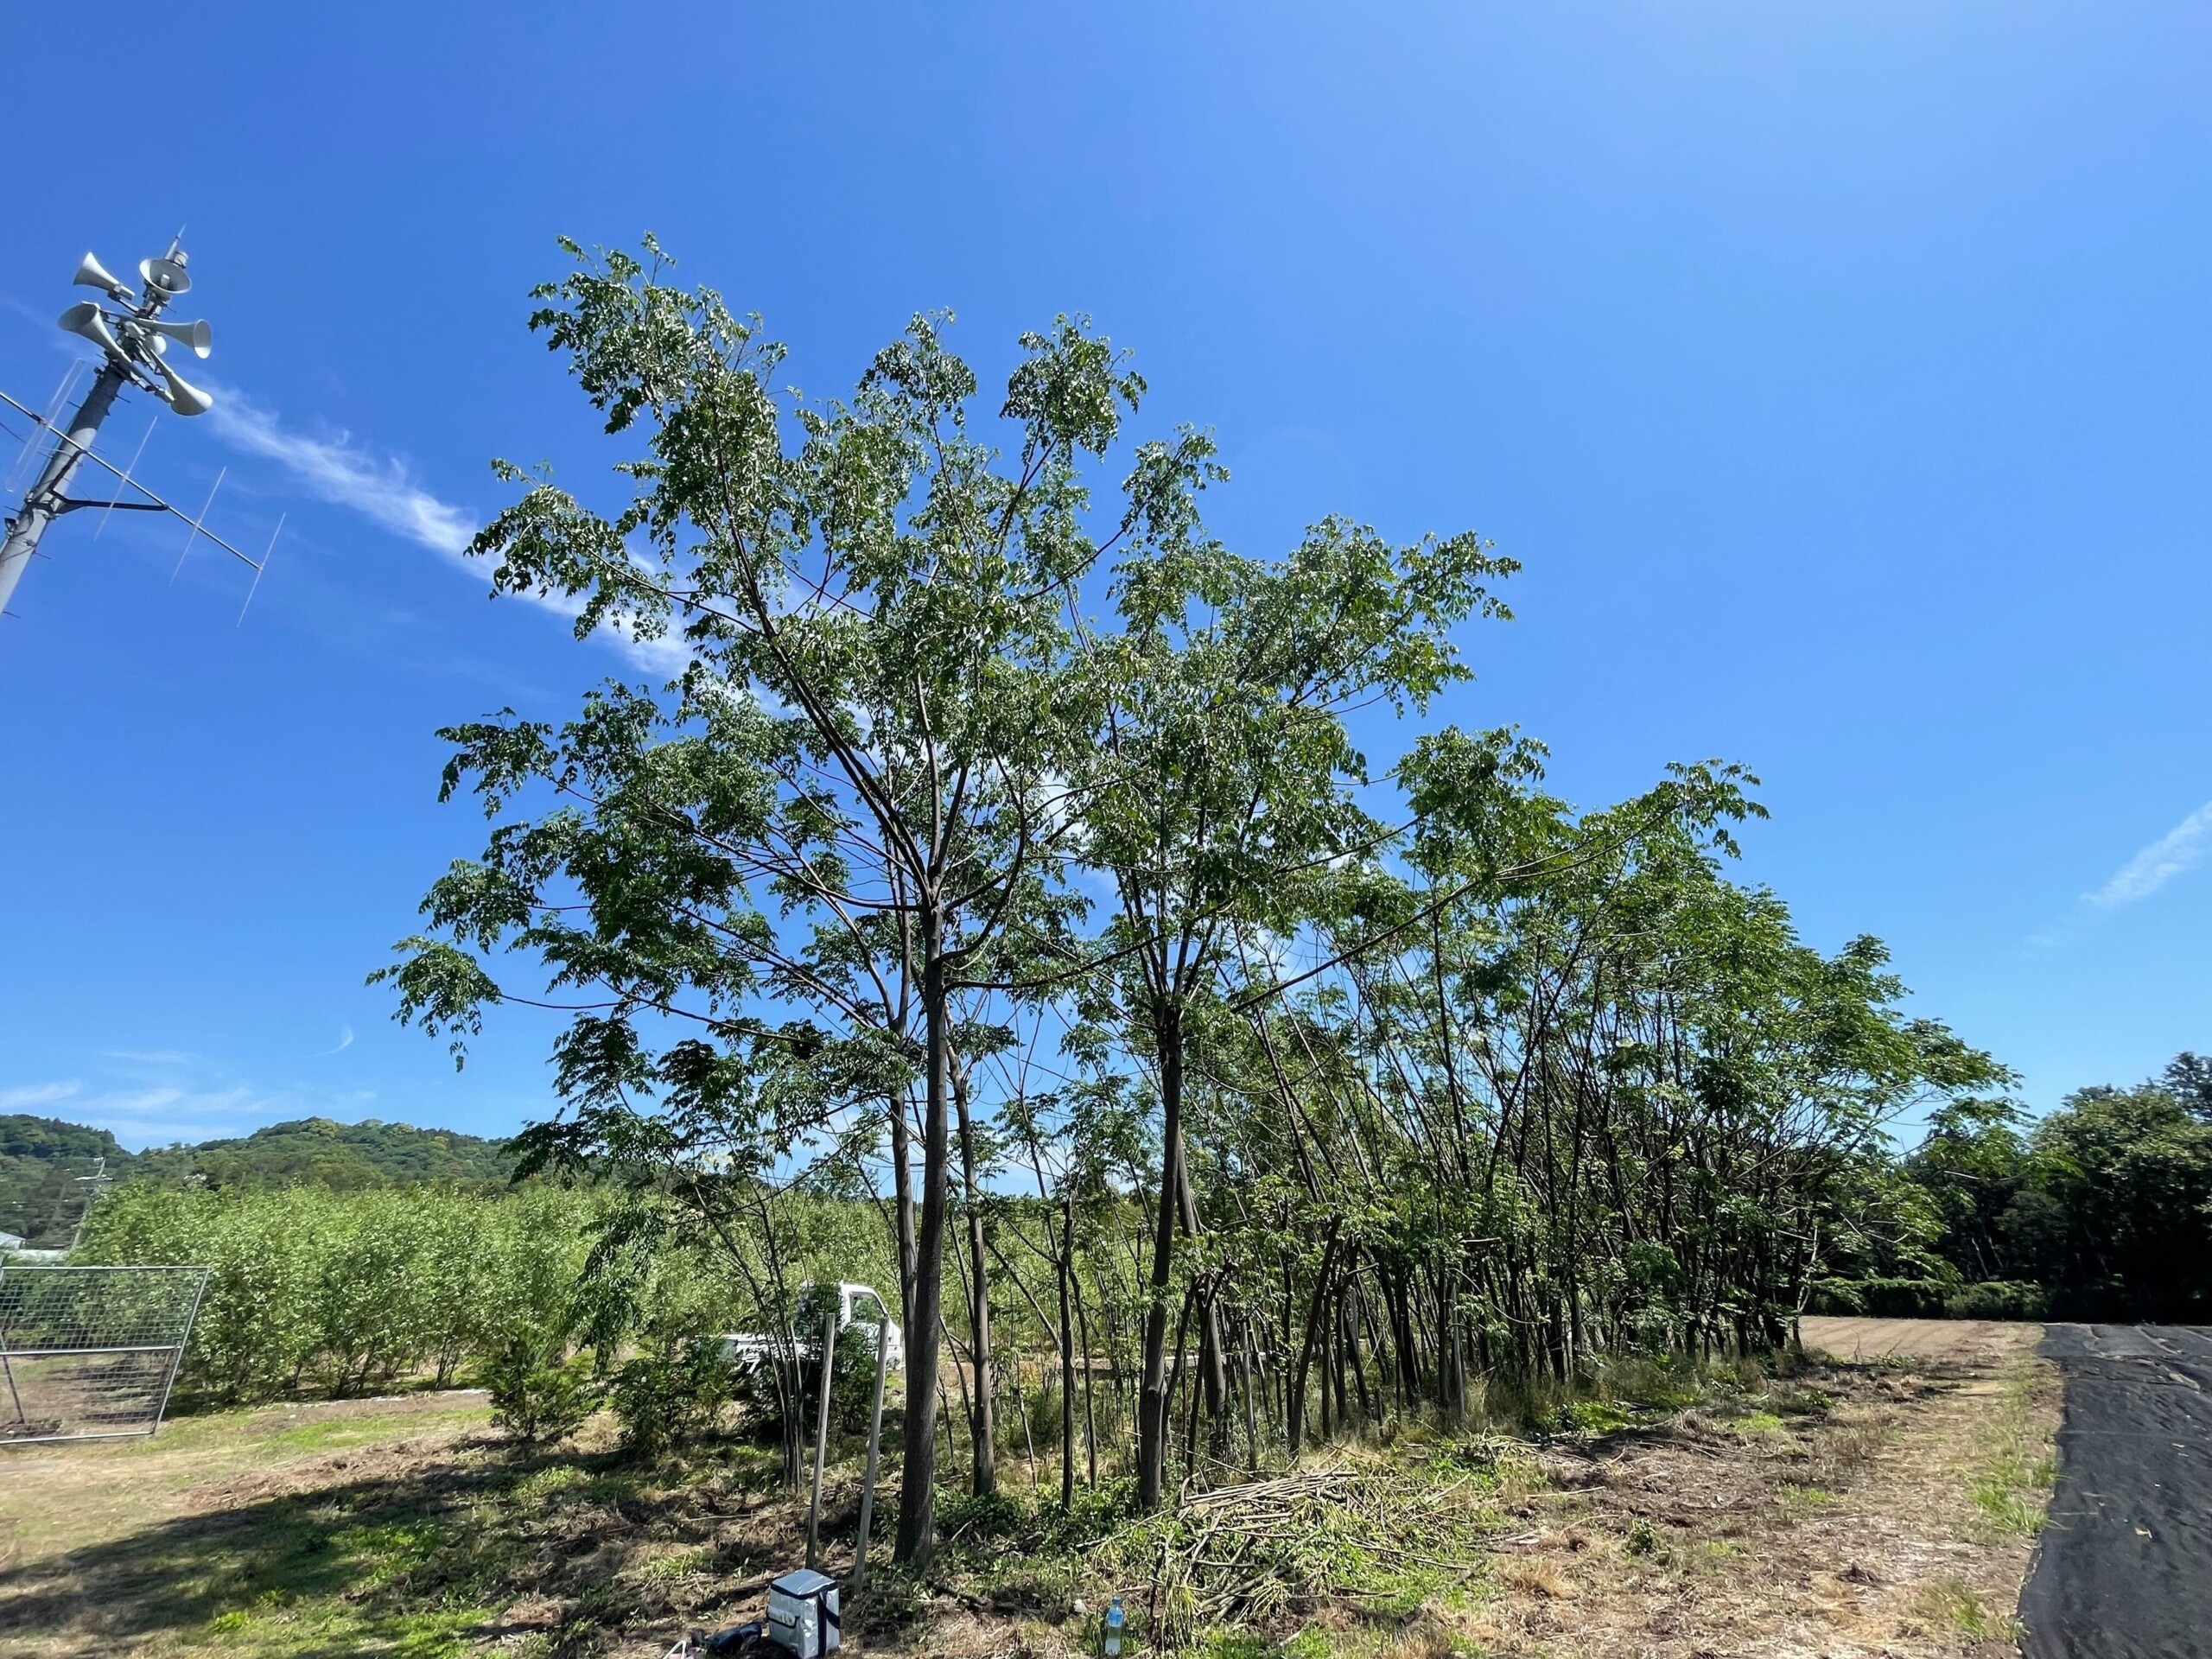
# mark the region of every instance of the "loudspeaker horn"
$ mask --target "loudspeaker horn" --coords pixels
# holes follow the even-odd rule
[[[164,257],[141,260],[138,270],[148,288],[168,298],[176,298],[189,290],[191,279],[181,258],[175,259]]]
[[[198,357],[204,359],[209,356],[212,347],[212,329],[205,320],[182,322],[149,319],[143,326],[150,331],[187,346]]]
[[[174,410],[181,416],[195,416],[207,412],[213,404],[213,397],[181,378],[163,360],[156,359],[152,365],[167,384],[167,400]]]
[[[116,299],[128,302],[135,299],[130,289],[104,267],[92,253],[87,252],[83,257],[73,280],[73,284],[91,286],[102,289]]]
[[[82,302],[66,310],[58,320],[59,326],[97,343],[111,358],[119,361],[127,361],[126,353],[98,307],[93,302]]]

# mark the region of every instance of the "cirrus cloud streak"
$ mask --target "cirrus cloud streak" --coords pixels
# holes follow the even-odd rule
[[[2114,909],[2145,899],[2200,863],[2212,846],[2212,802],[2196,810],[2164,835],[2137,852],[2101,888],[2083,895],[2085,902],[2101,910]]]
[[[225,388],[207,417],[218,437],[235,449],[274,462],[316,498],[359,513],[380,528],[440,556],[445,562],[481,581],[485,568],[468,553],[478,526],[474,514],[424,490],[401,458],[372,452],[342,430],[315,436],[288,428],[275,414],[235,390]],[[681,673],[690,654],[672,639],[639,640],[610,625],[600,633],[640,668],[669,675]],[[518,594],[573,625],[582,607],[561,594]]]

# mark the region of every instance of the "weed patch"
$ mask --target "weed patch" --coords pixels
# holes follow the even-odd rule
[[[2042,1527],[2056,1476],[2056,1465],[2046,1440],[2036,1426],[2036,1404],[2056,1387],[2044,1363],[2030,1357],[2015,1364],[2005,1375],[2001,1403],[1976,1446],[1970,1484],[1971,1497],[1986,1529],[1997,1535],[2033,1536]]]

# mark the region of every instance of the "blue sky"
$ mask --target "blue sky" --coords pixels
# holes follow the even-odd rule
[[[818,394],[842,390],[912,310],[950,306],[978,365],[1002,369],[1017,330],[1079,309],[1135,352],[1154,389],[1146,422],[1211,424],[1236,478],[1211,511],[1232,541],[1264,551],[1332,510],[1405,537],[1474,526],[1523,563],[1511,623],[1468,636],[1478,678],[1441,712],[1466,724],[1517,721],[1554,746],[1555,785],[1592,805],[1643,786],[1670,758],[1746,761],[1775,816],[1748,837],[1746,874],[1777,887],[1816,944],[1878,933],[1926,1012],[2017,1067],[2033,1104],[2212,1044],[2212,761],[2203,639],[2212,594],[2212,11],[2180,3],[1116,6],[369,7],[110,7],[96,36],[26,10],[6,25],[17,206],[0,248],[0,388],[42,404],[70,359],[53,321],[86,247],[124,271],[186,222],[220,412],[155,432],[147,475],[190,501],[227,468],[213,520],[246,545],[288,528],[243,627],[244,575],[166,524],[63,523],[0,628],[0,1105],[110,1125],[130,1145],[228,1133],[308,1111],[502,1132],[547,1108],[542,1025],[499,1020],[461,1075],[364,983],[444,862],[478,846],[480,822],[435,802],[438,724],[505,706],[556,714],[625,658],[527,604],[492,603],[452,550],[502,499],[488,457],[600,466],[584,406],[523,325],[527,286],[561,270],[553,237],[630,243],[646,229],[793,346],[787,377]],[[104,45],[130,41],[133,68],[101,112]],[[139,401],[111,424],[111,445],[134,448],[152,412]]]

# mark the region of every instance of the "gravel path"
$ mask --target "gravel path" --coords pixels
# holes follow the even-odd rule
[[[2019,1605],[2030,1659],[2202,1659],[2212,1651],[2212,1327],[2053,1324],[2040,1351],[2061,1367],[2065,1387],[2057,1482],[2038,1556]]]

